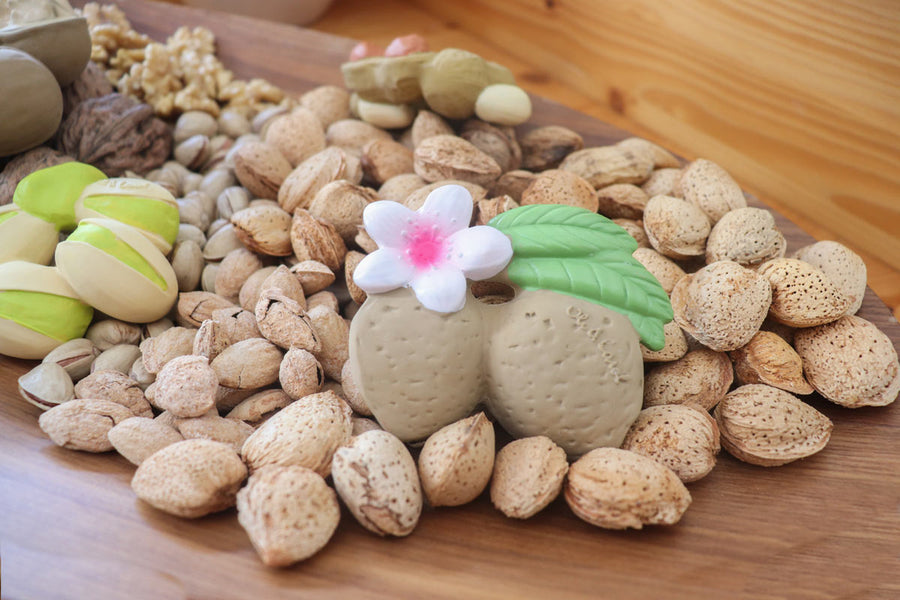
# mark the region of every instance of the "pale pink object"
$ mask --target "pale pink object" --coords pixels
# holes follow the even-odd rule
[[[356,61],[365,58],[383,55],[384,51],[379,45],[364,41],[356,44],[352,49],[349,56],[349,61]]]
[[[481,280],[494,276],[505,268],[512,257],[512,247],[509,238],[495,228],[488,226],[469,227],[473,208],[472,196],[463,186],[445,185],[431,192],[422,207],[415,212],[395,201],[379,201],[369,204],[364,211],[365,230],[380,247],[360,262],[353,274],[354,283],[369,294],[383,293],[401,287],[411,287],[419,301],[428,309],[442,313],[458,312],[466,302],[466,279]]]
[[[428,51],[428,44],[425,38],[417,33],[394,38],[390,43],[384,52],[384,56],[391,57],[397,57],[419,52],[423,52]]]

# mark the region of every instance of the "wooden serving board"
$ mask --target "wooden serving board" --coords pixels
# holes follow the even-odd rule
[[[283,570],[263,567],[231,510],[197,520],[182,520],[156,511],[136,499],[128,484],[135,468],[117,454],[94,455],[64,450],[53,445],[37,427],[38,410],[17,396],[16,379],[35,363],[2,357],[0,361],[0,597],[10,600],[62,598],[196,599],[363,598],[599,597],[617,598],[900,598],[900,402],[887,408],[843,409],[816,397],[809,401],[836,423],[829,446],[816,456],[774,469],[744,464],[723,453],[710,476],[689,486],[694,502],[678,525],[620,532],[597,529],[575,518],[561,498],[529,521],[512,521],[493,509],[486,494],[471,504],[456,508],[426,509],[415,532],[405,539],[381,539],[367,532],[344,510],[339,528],[326,548],[308,561]],[[130,0],[121,2],[136,29],[162,40],[180,25],[204,25],[216,33],[221,58],[239,77],[265,77],[295,94],[322,83],[342,83],[337,67],[353,44],[348,40],[293,27],[167,5]],[[553,103],[535,98],[534,124],[563,124],[583,134],[588,144],[605,144],[629,134]],[[872,321],[900,345],[900,327],[882,302],[869,291],[859,314]],[[778,216],[791,250],[813,241],[792,223]]]

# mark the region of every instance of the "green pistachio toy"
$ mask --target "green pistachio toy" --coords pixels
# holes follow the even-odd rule
[[[85,302],[110,316],[124,321],[140,323],[156,321],[166,315],[174,303],[178,290],[176,275],[162,252],[137,229],[115,220],[90,218],[82,220],[71,235],[57,246],[55,257],[57,267],[69,284]]]
[[[84,188],[74,207],[75,213],[79,221],[88,218],[107,218],[114,219],[138,229],[164,254],[169,253],[177,235],[179,227],[179,210],[175,198],[164,188],[152,182],[131,178],[114,178],[95,182]]]
[[[27,213],[15,204],[0,206],[0,263],[5,263],[11,261],[25,261],[45,265],[49,264],[52,257],[59,238],[58,232],[55,225],[40,218]]]
[[[83,336],[93,316],[93,309],[82,301],[56,268],[20,261],[12,261],[0,265],[0,354],[27,359],[40,359],[64,342]]]
[[[72,231],[76,227],[78,219],[76,215],[75,204],[85,187],[93,183],[106,179],[106,175],[97,168],[87,164],[73,161],[38,170],[26,176],[18,184],[14,193],[13,202],[30,214],[54,224],[61,231]]]

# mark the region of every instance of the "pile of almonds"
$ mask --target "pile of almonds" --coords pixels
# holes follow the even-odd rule
[[[810,456],[826,447],[833,425],[828,418],[797,397],[816,393],[846,407],[887,405],[900,394],[900,367],[892,342],[870,322],[856,316],[865,290],[865,266],[856,254],[836,242],[819,242],[788,254],[785,241],[768,210],[748,207],[739,185],[717,164],[701,159],[686,165],[652,142],[633,137],[609,146],[585,148],[581,136],[562,126],[546,126],[522,132],[476,120],[453,123],[423,109],[406,131],[385,131],[352,117],[348,92],[326,85],[305,93],[293,110],[284,106],[261,113],[251,122],[236,112],[185,112],[176,122],[174,160],[145,175],[179,197],[182,226],[171,256],[181,292],[171,318],[141,326],[108,319],[94,322],[84,338],[65,343],[19,381],[23,396],[44,410],[39,427],[59,446],[90,452],[116,451],[138,467],[131,484],[137,496],[159,510],[190,519],[236,506],[238,519],[265,564],[290,565],[324,548],[339,523],[339,497],[362,526],[378,535],[406,536],[414,530],[426,501],[433,507],[462,505],[489,491],[493,504],[509,518],[528,519],[562,494],[574,513],[593,525],[617,529],[676,523],[692,501],[686,484],[710,474],[721,445],[738,460],[770,467]],[[491,418],[482,412],[446,426],[412,449],[378,426],[356,388],[348,360],[349,322],[366,296],[353,282],[353,269],[375,246],[363,227],[362,210],[373,200],[390,199],[418,209],[430,191],[451,181],[467,187],[475,200],[474,222],[480,224],[518,205],[553,203],[574,205],[606,215],[625,228],[641,245],[634,254],[670,293],[676,319],[666,327],[666,346],[658,352],[645,349],[644,408],[620,448],[597,448],[570,463],[563,450],[545,436],[514,440],[498,449]]]

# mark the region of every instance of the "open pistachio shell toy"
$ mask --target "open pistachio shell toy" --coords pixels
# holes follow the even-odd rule
[[[142,232],[164,255],[169,253],[178,233],[179,223],[179,214],[177,202],[170,192],[159,185],[145,180],[130,178],[114,178],[95,182],[84,188],[74,207],[75,213],[79,221],[89,218],[111,218],[136,228]]]
[[[92,308],[80,300],[76,293],[55,268],[22,261],[12,261],[0,265],[0,354],[27,359],[40,359],[64,342],[83,336],[93,316]]]
[[[42,265],[46,265],[50,263],[59,238],[59,234],[55,225],[45,220],[30,214],[15,204],[0,206],[0,263],[11,261],[25,261]]]
[[[78,217],[76,217],[75,204],[85,187],[92,183],[106,179],[106,175],[96,167],[83,163],[73,161],[38,170],[24,177],[16,187],[13,198],[13,202],[30,214],[52,223],[61,231],[72,231],[77,225]]]
[[[0,10],[0,99],[0,156],[12,155],[37,145],[50,138],[58,128],[62,117],[63,104],[60,86],[68,85],[81,73],[90,57],[91,43],[86,20],[78,16],[64,0],[5,0],[2,4],[6,10]]]
[[[175,273],[163,254],[141,231],[116,220],[88,218],[81,221],[73,233],[56,247],[55,258],[57,268],[75,291],[85,302],[112,317],[134,323],[152,322],[165,316],[174,303],[178,290]]]
[[[420,440],[485,403],[504,428],[517,437],[546,435],[575,457],[599,446],[618,447],[642,407],[643,367],[640,342],[655,350],[664,345],[663,325],[673,318],[668,297],[656,279],[631,255],[637,244],[624,230],[597,213],[562,205],[532,205],[504,212],[486,226],[470,227],[472,197],[460,186],[446,185],[434,191],[417,213],[395,202],[370,203],[364,214],[366,230],[380,246],[357,266],[353,280],[369,295],[350,325],[350,365],[361,394],[382,426],[405,441]],[[509,291],[508,297],[487,303],[475,298],[466,278]]]

